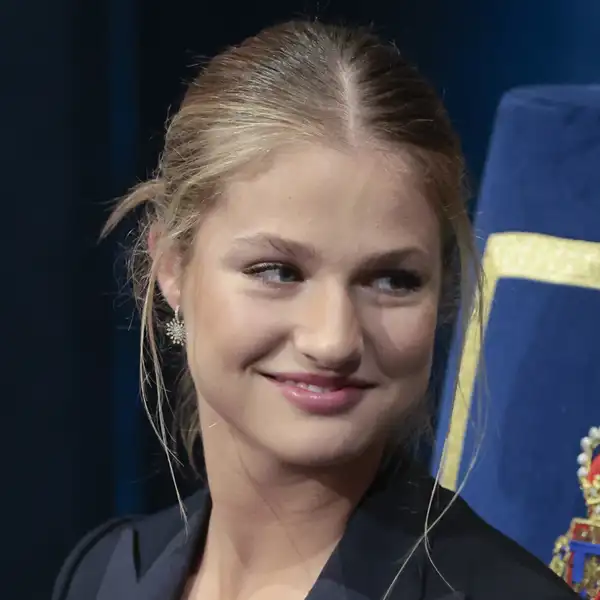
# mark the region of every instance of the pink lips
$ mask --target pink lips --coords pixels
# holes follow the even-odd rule
[[[322,415],[333,414],[346,411],[358,404],[364,396],[366,391],[374,386],[365,381],[349,378],[332,377],[303,373],[276,373],[278,374],[265,376],[279,388],[285,398],[291,403],[305,412]]]

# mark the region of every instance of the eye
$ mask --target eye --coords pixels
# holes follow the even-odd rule
[[[404,269],[399,270],[394,270],[377,273],[375,277],[371,278],[369,285],[373,287],[376,292],[379,293],[394,295],[401,295],[420,290],[423,284],[421,276],[416,272]]]
[[[244,269],[244,274],[259,280],[266,284],[283,285],[301,282],[303,279],[302,275],[296,267],[282,263],[263,263]]]

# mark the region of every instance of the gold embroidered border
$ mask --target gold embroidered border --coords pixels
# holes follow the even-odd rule
[[[503,278],[516,278],[558,285],[565,285],[600,290],[600,243],[562,238],[528,232],[504,232],[490,235],[487,241],[482,263],[485,276],[482,307],[482,327],[484,336],[498,281]],[[473,391],[478,365],[481,343],[479,339],[480,332],[477,319],[475,314],[468,324],[459,370],[457,391],[454,397],[441,480],[442,485],[452,490],[457,488],[467,425],[473,402]]]

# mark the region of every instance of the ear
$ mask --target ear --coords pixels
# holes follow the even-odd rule
[[[181,305],[181,260],[175,249],[162,234],[158,225],[153,225],[150,229],[148,236],[148,248],[152,259],[157,265],[157,281],[163,297],[169,305],[174,311]]]

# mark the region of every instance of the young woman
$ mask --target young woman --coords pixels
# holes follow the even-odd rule
[[[423,425],[436,327],[454,310],[457,286],[476,272],[469,221],[463,205],[463,165],[459,144],[438,97],[394,48],[366,32],[308,22],[293,22],[271,28],[214,58],[191,84],[180,109],[168,126],[164,151],[154,178],[139,185],[117,208],[107,228],[135,209],[144,209],[133,265],[156,377],[161,378],[156,334],[164,327],[174,344],[184,344],[190,393],[180,399],[185,409],[181,429],[190,451],[200,438],[207,484],[180,507],[147,518],[112,521],[86,537],[67,561],[56,584],[55,600],[433,600],[450,597],[477,600],[565,600],[576,597],[549,569],[479,519],[460,499],[443,490],[402,449]],[[174,315],[168,323],[156,323],[155,290]],[[156,426],[166,445],[162,418]]]

